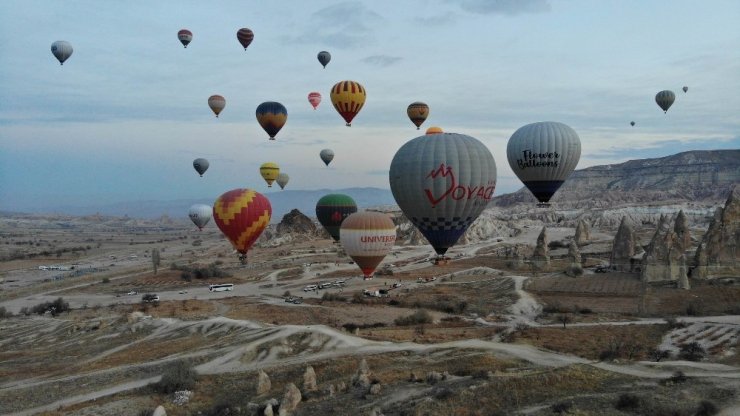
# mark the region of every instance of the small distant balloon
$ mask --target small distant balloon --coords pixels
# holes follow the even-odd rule
[[[260,166],[259,172],[262,177],[267,183],[270,188],[273,182],[277,179],[280,173],[280,168],[276,163],[272,162],[266,162]]]
[[[427,119],[429,112],[429,106],[422,102],[412,102],[407,108],[407,115],[414,125],[416,125],[418,131],[420,129],[420,125]]]
[[[325,68],[328,63],[329,63],[331,59],[331,54],[327,51],[322,51],[318,53],[317,58],[324,68]]]
[[[209,161],[203,158],[198,158],[193,161],[193,166],[194,168],[199,174],[202,177],[204,173],[205,173],[209,166]]]
[[[443,133],[443,129],[439,127],[435,126],[434,126],[427,128],[426,133],[427,135],[434,134],[439,134]]]
[[[635,126],[636,122],[635,124],[635,121],[631,121],[630,124],[631,126]]]
[[[220,113],[225,107],[225,98],[220,95],[211,95],[208,100],[208,104],[210,108],[214,113],[218,117]]]
[[[321,94],[318,92],[310,92],[308,95],[308,100],[309,102],[312,106],[315,111],[316,109],[320,103],[322,98]]]
[[[57,58],[61,65],[71,56],[73,52],[73,48],[69,42],[60,40],[61,41],[56,41],[52,43],[51,47],[51,51],[56,58]]]
[[[332,160],[333,160],[334,156],[334,151],[330,149],[322,149],[320,153],[320,157],[323,162],[324,162],[327,167]]]
[[[287,120],[287,110],[280,102],[263,102],[256,108],[256,117],[259,123],[265,131],[268,133],[270,140],[274,140],[277,134],[285,124]]]
[[[683,86],[683,88],[682,88],[685,94],[687,92],[689,88],[687,87],[689,86]]]
[[[288,174],[281,172],[278,176],[276,180],[282,191],[289,181],[290,178]]]
[[[336,83],[331,90],[331,100],[337,112],[343,117],[346,122],[346,126],[350,127],[353,119],[359,112],[362,108],[366,99],[366,92],[363,86],[355,81],[346,80]]]
[[[178,38],[185,48],[187,48],[188,44],[192,41],[193,36],[192,32],[186,29],[181,29],[178,33]]]
[[[668,110],[675,101],[675,95],[672,91],[668,90],[663,90],[656,94],[655,99],[656,103],[658,104],[660,108],[664,110],[664,113],[667,113]]]
[[[194,224],[201,230],[209,222],[212,217],[212,208],[210,205],[200,204],[195,204],[190,207],[189,212],[189,217]]]
[[[254,32],[248,28],[242,28],[237,31],[237,38],[239,42],[243,47],[246,52],[247,48],[252,42],[254,38]]]

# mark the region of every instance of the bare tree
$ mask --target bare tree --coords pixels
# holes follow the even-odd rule
[[[560,314],[557,319],[557,320],[563,324],[563,328],[565,329],[566,328],[566,324],[571,322],[571,318],[570,318],[569,314]]]
[[[157,274],[158,268],[160,264],[160,256],[159,249],[155,248],[153,248],[151,252],[151,257],[154,273],[155,274]]]

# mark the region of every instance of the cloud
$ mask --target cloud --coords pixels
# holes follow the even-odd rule
[[[309,26],[305,34],[289,39],[293,42],[310,43],[318,43],[341,49],[349,49],[372,42],[375,29],[384,18],[368,8],[360,1],[349,1],[339,3],[320,9],[311,15]]]
[[[535,13],[548,12],[552,9],[548,0],[450,0],[453,2],[457,2],[463,10],[473,13],[488,14],[501,14],[510,16],[528,13]]]
[[[373,55],[362,59],[361,61],[371,65],[383,67],[387,67],[399,62],[403,58],[394,56],[382,55]]]
[[[452,11],[447,13],[441,14],[425,17],[418,17],[414,19],[417,23],[423,26],[437,26],[448,25],[453,23],[457,21],[458,15]]]

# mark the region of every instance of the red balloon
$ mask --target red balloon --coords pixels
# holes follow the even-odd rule
[[[213,208],[213,217],[217,226],[230,241],[235,249],[239,252],[241,261],[246,263],[246,254],[248,250],[254,243],[269,223],[272,211],[270,202],[265,196],[251,189],[235,189],[222,194],[215,202]]]
[[[321,101],[322,97],[320,93],[318,92],[312,92],[308,94],[308,100],[315,110],[317,108]]]

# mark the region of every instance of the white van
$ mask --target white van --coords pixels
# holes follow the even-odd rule
[[[318,286],[314,284],[312,284],[304,287],[303,290],[305,292],[314,291],[318,289]]]

